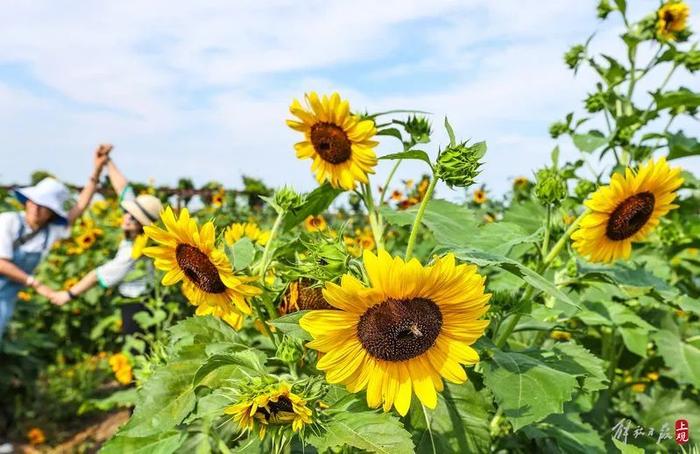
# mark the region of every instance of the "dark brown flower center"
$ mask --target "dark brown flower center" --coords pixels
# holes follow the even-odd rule
[[[442,315],[438,306],[432,300],[425,298],[415,298],[410,300],[403,300],[389,299],[368,309],[360,318],[357,329],[358,336],[366,351],[375,358],[390,361],[403,361],[419,356],[432,346],[440,333],[442,325]]]
[[[610,240],[619,241],[629,238],[639,231],[647,222],[653,213],[655,203],[655,198],[653,194],[649,192],[643,192],[629,197],[619,204],[610,216],[606,229],[606,235]]]
[[[267,406],[267,408],[263,407],[257,409],[256,414],[259,417],[263,418],[269,422],[276,422],[279,414],[282,412],[289,413],[294,413],[292,401],[288,397],[284,396],[280,396],[276,402],[270,401]]]
[[[208,256],[197,248],[187,244],[179,244],[176,248],[176,258],[179,266],[190,281],[194,283],[198,288],[208,293],[221,293],[225,292],[226,288],[220,277],[216,266],[209,260]]]
[[[334,124],[325,122],[321,122],[313,125],[310,132],[310,139],[315,150],[319,154],[323,160],[332,164],[340,164],[348,160],[351,156],[351,143],[347,135],[342,128]]]

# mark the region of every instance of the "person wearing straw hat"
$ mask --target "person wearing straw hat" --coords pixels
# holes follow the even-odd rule
[[[112,145],[99,145],[95,153],[93,170],[90,178],[79,195],[77,202],[71,209],[70,204],[71,195],[67,187],[56,179],[49,177],[42,180],[34,186],[16,189],[14,193],[16,197],[25,207],[24,211],[0,213],[0,342],[7,326],[13,315],[18,293],[25,286],[32,287],[41,295],[55,302],[56,292],[33,276],[33,272],[39,263],[49,252],[54,242],[70,237],[70,228],[74,221],[80,217],[89,204],[96,190],[100,174],[108,158]]]
[[[136,197],[128,181],[110,158],[108,158],[107,167],[110,181],[115,191],[119,195],[120,205],[124,212],[121,226],[125,238],[120,242],[116,255],[110,260],[91,271],[67,291],[57,292],[51,300],[57,304],[64,304],[98,284],[104,288],[117,287],[118,292],[125,298],[137,298],[144,295],[153,279],[153,271],[150,261],[141,258],[140,250],[142,249],[146,239],[143,233],[143,227],[151,224],[157,220],[163,207],[159,199],[151,195],[144,194]],[[133,318],[136,313],[146,309],[142,303],[121,304],[122,318],[122,332],[128,335],[139,330]]]

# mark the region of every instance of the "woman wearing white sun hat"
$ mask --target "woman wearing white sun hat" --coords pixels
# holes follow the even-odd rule
[[[70,209],[70,193],[67,187],[54,178],[45,178],[36,185],[15,190],[15,197],[26,206],[24,211],[0,213],[0,341],[14,311],[18,291],[25,286],[33,287],[39,294],[53,300],[56,294],[51,288],[38,281],[32,274],[39,263],[48,253],[55,241],[70,237],[70,227],[89,205],[95,192],[100,174],[107,160],[111,145],[100,145],[95,153],[92,175],[81,192],[75,205]]]
[[[151,224],[157,220],[163,207],[159,199],[151,195],[140,195],[136,197],[128,181],[110,158],[107,165],[110,181],[115,191],[120,196],[120,205],[124,212],[121,227],[125,237],[119,245],[116,255],[109,261],[91,271],[67,291],[57,292],[51,300],[56,304],[64,304],[98,284],[104,288],[116,287],[122,296],[128,298],[140,298],[147,292],[149,283],[153,280],[153,272],[151,262],[140,257],[139,237],[143,238],[143,227]],[[129,334],[139,330],[132,318],[135,313],[146,309],[142,303],[122,304],[122,333]]]

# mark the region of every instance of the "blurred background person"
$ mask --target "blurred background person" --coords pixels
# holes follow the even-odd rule
[[[95,151],[93,167],[90,177],[78,197],[77,203],[70,209],[70,192],[64,184],[53,178],[45,178],[36,185],[15,190],[15,195],[20,202],[24,204],[24,211],[0,213],[0,342],[14,311],[18,291],[25,287],[32,287],[41,295],[58,304],[55,300],[56,292],[33,276],[34,271],[40,262],[48,253],[55,242],[70,237],[72,224],[78,219],[89,205],[96,190],[101,172],[108,159],[112,146],[103,144]]]
[[[149,284],[154,278],[151,262],[141,257],[140,251],[143,247],[146,239],[143,235],[143,227],[151,224],[157,220],[163,207],[159,199],[151,195],[140,195],[136,197],[132,188],[125,177],[117,167],[111,158],[106,161],[110,182],[119,199],[120,205],[124,212],[121,225],[124,236],[113,258],[85,275],[76,284],[66,291],[57,292],[51,297],[54,304],[63,304],[77,297],[96,285],[106,288],[116,287],[121,296],[132,299],[141,298],[147,294]],[[134,319],[134,314],[147,309],[141,301],[121,305],[122,319],[122,332],[128,335],[140,330]]]

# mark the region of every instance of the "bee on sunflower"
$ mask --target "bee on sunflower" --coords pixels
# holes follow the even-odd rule
[[[304,134],[305,140],[295,144],[297,159],[313,159],[312,169],[319,184],[328,181],[333,187],[348,190],[354,189],[357,183],[368,183],[368,174],[372,174],[377,163],[377,159],[374,149],[378,144],[373,138],[377,132],[374,122],[370,120],[364,120],[350,113],[349,101],[341,99],[338,93],[334,93],[329,97],[324,95],[321,99],[314,91],[305,95],[306,108],[295,98],[290,107],[290,111],[297,119],[286,121],[289,127]]]
[[[299,432],[307,425],[312,424],[312,410],[307,406],[307,402],[298,394],[292,392],[292,387],[284,381],[280,383],[268,386],[260,390],[250,392],[238,398],[236,403],[227,407],[223,413],[230,415],[243,431],[253,431],[258,429],[259,436],[262,441],[269,426],[286,426],[291,425],[293,432]]]
[[[659,222],[662,216],[678,206],[672,203],[676,197],[676,191],[684,181],[680,176],[681,168],[671,168],[663,157],[656,161],[650,160],[635,172],[627,168],[624,176],[618,173],[614,174],[609,185],[599,188],[584,204],[592,211],[582,219],[579,229],[572,234],[573,246],[581,255],[593,262],[612,262],[616,260],[630,258],[632,243],[643,240]]]
[[[169,206],[161,215],[165,230],[154,225],[143,227],[147,236],[159,245],[143,248],[143,254],[154,259],[155,267],[166,272],[161,283],[167,286],[183,281],[182,290],[187,299],[197,307],[196,315],[211,315],[236,319],[232,326],[239,324],[239,316],[252,313],[247,299],[262,293],[260,289],[247,284],[257,278],[234,275],[232,268],[224,252],[215,245],[215,228],[213,222],[208,222],[199,229],[195,221],[191,219],[187,209],[182,210],[178,220]]]
[[[462,365],[473,365],[479,361],[479,354],[469,346],[482,336],[489,322],[480,318],[487,312],[491,294],[484,293],[485,278],[478,274],[475,266],[457,265],[453,253],[437,259],[431,266],[423,266],[414,258],[407,262],[380,249],[378,256],[366,250],[362,259],[370,282],[369,288],[350,274],[343,275],[340,285],[327,283],[323,292],[326,301],[337,310],[317,310],[304,314],[299,325],[311,334],[313,340],[306,345],[320,352],[317,367],[325,372],[328,383],[343,383],[351,393],[359,392],[366,388],[368,406],[375,408],[383,404],[384,412],[394,407],[402,416],[408,412],[413,391],[425,406],[435,409],[438,394],[443,388],[443,378],[455,383],[462,383],[468,379]]]

